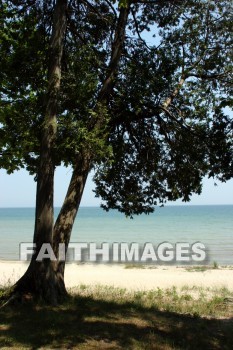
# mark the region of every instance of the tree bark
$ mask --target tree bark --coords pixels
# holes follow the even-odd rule
[[[79,207],[82,197],[85,185],[89,171],[91,162],[91,158],[90,155],[84,152],[84,153],[79,155],[75,168],[74,168],[72,176],[65,199],[54,226],[53,235],[53,251],[57,257],[59,253],[59,244],[65,244],[65,254],[67,251],[73,226]],[[60,260],[57,264],[57,270],[60,276],[64,279],[65,261]]]
[[[91,155],[84,151],[78,155],[76,163],[65,199],[54,227],[53,236],[53,249],[56,255],[58,255],[59,243],[65,243],[65,251],[67,251],[73,226],[79,207],[87,178],[91,164]],[[96,105],[96,109],[98,112],[99,104],[106,105],[114,87],[115,76],[122,53],[125,39],[125,33],[129,12],[129,4],[125,7],[120,9],[119,17],[117,23],[112,48],[111,57],[104,82],[97,98]],[[102,118],[97,118],[93,124],[91,121],[90,129],[96,128],[101,131],[103,121]],[[65,263],[63,260],[58,263],[58,272],[64,277]]]
[[[15,285],[14,291],[21,294],[26,293],[32,293],[34,297],[56,304],[66,293],[64,281],[57,268],[57,263],[48,259],[44,259],[38,262],[36,259],[43,243],[48,243],[52,245],[54,217],[53,206],[54,182],[54,170],[55,168],[53,159],[54,145],[57,129],[57,110],[61,76],[61,63],[63,51],[63,44],[66,28],[66,22],[67,0],[57,0],[54,10],[52,33],[49,51],[48,82],[47,99],[41,141],[40,162],[37,177],[37,188],[36,203],[35,224],[34,237],[33,241],[36,246],[31,262],[28,269],[24,275]]]
[[[61,67],[61,61],[63,45],[62,44],[66,26],[66,1],[58,0],[56,6],[54,17],[53,33],[51,43],[51,66],[49,74],[49,78],[48,99],[44,131],[41,146],[41,156],[40,167],[38,173],[35,228],[34,239],[34,243],[36,243],[36,249],[28,269],[21,279],[15,285],[14,291],[21,293],[29,293],[51,304],[59,303],[66,295],[64,280],[65,261],[51,261],[45,258],[41,263],[35,260],[43,243],[50,243],[57,258],[58,256],[59,244],[64,243],[66,252],[69,244],[72,229],[79,207],[88,174],[90,169],[92,158],[90,154],[83,150],[78,155],[66,196],[63,204],[55,224],[53,228],[53,189],[54,169],[52,153],[54,140],[56,135],[56,119],[57,97],[60,85]],[[119,61],[122,53],[125,36],[125,32],[129,11],[129,5],[125,8],[121,8],[116,28],[111,57],[105,80],[96,101],[96,110],[98,110],[100,104],[107,105],[109,96],[112,92],[114,85],[114,80]],[[101,118],[97,118],[91,126],[90,124],[90,130],[97,127],[100,131],[103,121]],[[53,54],[57,52],[57,56]]]

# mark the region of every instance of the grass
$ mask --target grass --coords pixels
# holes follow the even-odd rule
[[[204,266],[190,266],[192,267],[188,267],[187,266],[186,271],[191,272],[204,272],[208,270],[213,269],[212,267]]]
[[[138,264],[129,263],[125,265],[124,268],[127,269],[145,269],[145,265],[139,264]]]
[[[128,263],[123,267],[126,269],[157,269],[157,266],[153,265],[146,265],[139,263]]]
[[[148,291],[130,291],[123,289],[104,286],[89,287],[84,284],[70,291],[71,295],[64,305],[56,307],[28,304],[9,307],[0,310],[0,332],[0,349],[78,349],[82,350],[101,349],[157,350],[186,349],[233,349],[233,343],[233,311],[230,304],[224,301],[232,298],[232,293],[225,288],[219,289],[205,289],[185,286],[179,291],[175,287],[163,290],[159,289]]]
[[[217,262],[215,261],[214,260],[213,265],[205,265],[197,266],[193,265],[189,267],[186,268],[186,271],[191,272],[204,272],[208,270],[219,269],[219,266]]]
[[[185,270],[189,272],[204,272],[209,270],[218,269],[219,269],[219,266],[217,262],[215,260],[212,265],[193,265],[185,267]],[[138,263],[128,263],[123,267],[126,269],[155,269],[159,268],[155,265],[150,265],[148,264],[146,265]],[[228,266],[224,267],[223,265],[221,268],[231,268]],[[183,265],[182,268],[184,267]]]

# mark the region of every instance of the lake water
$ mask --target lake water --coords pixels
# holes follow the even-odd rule
[[[144,245],[147,241],[157,245],[162,242],[167,241],[174,244],[178,242],[188,242],[191,244],[198,241],[202,242],[207,248],[208,263],[216,262],[221,265],[233,265],[233,205],[190,206],[166,206],[161,208],[157,208],[153,214],[138,216],[132,220],[115,211],[105,212],[101,208],[92,207],[80,208],[73,230],[71,242],[95,242],[99,243],[106,242],[137,242]],[[33,237],[34,215],[34,208],[0,208],[0,260],[19,260],[19,246],[20,242],[31,242]],[[54,213],[58,214],[58,207]]]

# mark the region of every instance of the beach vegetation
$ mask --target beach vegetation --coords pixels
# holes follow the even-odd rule
[[[116,209],[130,217],[144,213],[148,214],[154,211],[156,205],[163,205],[167,200],[174,201],[180,198],[188,202],[192,193],[200,194],[202,189],[202,179],[206,176],[226,181],[233,176],[233,134],[231,109],[232,55],[232,4],[230,0],[166,1],[141,1],[133,0],[111,1],[101,0],[77,1],[1,0],[0,6],[0,168],[6,169],[9,174],[21,168],[27,169],[37,183],[34,240],[36,248],[27,271],[14,285],[14,292],[19,300],[24,300],[28,293],[37,300],[43,300],[50,304],[61,303],[67,296],[64,280],[65,261],[35,260],[43,243],[50,244],[57,257],[60,243],[64,243],[67,249],[87,178],[89,173],[94,169],[95,195],[103,199],[102,206],[105,210]],[[54,173],[59,165],[71,166],[72,175],[63,204],[54,223]]]
[[[130,263],[126,264],[124,268],[127,269],[145,269],[146,267],[146,266],[140,263],[135,264],[133,263]]]
[[[219,269],[220,268],[217,262],[215,260],[212,265],[194,265],[186,267],[186,271],[193,272],[204,272],[208,270],[217,269]],[[223,268],[225,267],[220,267]]]
[[[204,272],[211,269],[213,268],[209,266],[202,266],[204,265],[198,266],[194,266],[196,265],[188,267],[187,266],[186,271],[191,272]]]
[[[224,301],[233,294],[227,289],[186,288],[181,291],[174,287],[167,289],[158,289],[147,291],[133,291],[100,285],[95,286],[81,285],[69,291],[69,297],[63,305],[57,306],[29,303],[22,305],[0,309],[0,326],[1,330],[0,345],[1,349],[77,349],[81,350],[88,349],[129,349],[133,350],[138,349],[148,350],[157,349],[166,350],[207,349],[215,350],[222,349],[231,349],[233,343],[232,324],[232,311],[229,304]]]

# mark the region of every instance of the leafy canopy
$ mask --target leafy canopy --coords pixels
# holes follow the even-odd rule
[[[96,195],[102,197],[104,209],[115,208],[129,215],[151,212],[156,204],[180,198],[189,200],[191,193],[201,193],[201,181],[204,176],[216,176],[224,182],[233,176],[232,116],[229,112],[231,107],[232,55],[232,4],[230,0],[164,1],[80,1],[70,0],[67,15],[68,25],[65,40],[62,67],[62,82],[57,120],[58,132],[54,153],[54,164],[75,165],[78,155],[84,150],[91,154],[92,166],[95,170]],[[1,101],[0,118],[0,166],[10,173],[24,166],[31,174],[36,174],[40,149],[40,140],[45,112],[50,35],[54,1],[1,1],[0,58]],[[122,8],[129,6],[129,11],[124,48],[114,78],[113,89],[104,103],[98,101],[98,95],[108,72],[119,14]]]

